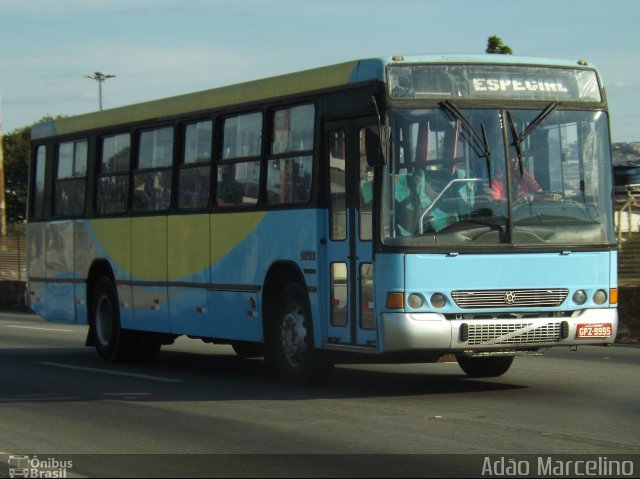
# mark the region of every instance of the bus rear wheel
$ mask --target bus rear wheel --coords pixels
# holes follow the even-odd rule
[[[102,359],[109,363],[138,361],[149,362],[155,359],[161,347],[161,343],[157,334],[125,329],[121,328],[119,304],[116,289],[111,279],[107,277],[102,277],[95,283],[92,305],[92,322],[90,332],[98,354]]]
[[[324,352],[316,348],[314,342],[313,328],[308,298],[303,288],[297,284],[289,284],[281,293],[280,300],[275,308],[274,317],[272,323],[272,338],[276,363],[282,376],[287,383],[298,386],[317,384],[326,379],[333,369],[333,362],[325,356]]]
[[[493,377],[497,377],[506,373],[512,365],[515,356],[485,357],[470,357],[461,355],[457,355],[456,358],[459,365],[464,372],[470,377],[474,378]]]

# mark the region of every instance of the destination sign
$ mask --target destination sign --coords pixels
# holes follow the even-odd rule
[[[389,84],[391,97],[399,99],[427,99],[461,97],[481,99],[505,99],[560,101],[600,102],[601,98],[597,76],[595,70],[514,65],[438,64],[424,64],[416,65],[392,65],[389,69]]]
[[[527,91],[532,92],[549,92],[568,93],[569,91],[562,80],[539,80],[513,79],[504,78],[500,79],[496,78],[472,78],[473,91],[478,92],[523,92]]]

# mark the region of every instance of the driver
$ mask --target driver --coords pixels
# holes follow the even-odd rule
[[[426,172],[422,169],[416,168],[411,176],[407,178],[407,183],[409,194],[404,200],[400,201],[397,209],[399,217],[397,226],[401,235],[411,235],[420,233],[420,221],[423,214],[437,195],[433,189],[426,181]],[[430,211],[428,216],[424,218],[424,224],[423,231],[439,231],[458,218],[454,215],[451,215],[444,212],[439,208],[435,208]]]

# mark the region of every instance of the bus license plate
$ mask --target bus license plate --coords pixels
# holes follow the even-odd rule
[[[612,334],[612,323],[602,323],[598,324],[577,324],[577,338],[589,338],[610,337]]]

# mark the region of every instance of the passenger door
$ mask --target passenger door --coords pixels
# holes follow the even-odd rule
[[[364,143],[365,127],[374,128],[376,124],[373,118],[349,120],[324,123],[325,147],[325,163],[328,171],[329,189],[326,276],[328,282],[329,322],[327,330],[329,343],[333,344],[375,348],[377,344],[377,332],[373,299],[372,211],[374,201],[373,169],[367,166]]]

